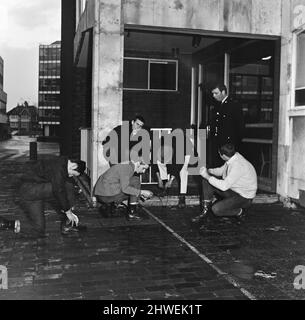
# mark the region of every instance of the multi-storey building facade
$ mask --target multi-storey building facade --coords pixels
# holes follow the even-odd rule
[[[59,40],[49,45],[39,45],[39,95],[38,99],[39,123],[43,131],[43,136],[48,137],[59,137],[60,115],[60,65],[61,45]]]
[[[1,56],[0,58],[0,139],[6,138],[8,134],[8,132],[7,128],[8,128],[6,112],[7,98],[7,94],[4,92],[3,87],[4,79],[4,62]]]
[[[101,173],[107,169],[107,162],[103,155],[103,140],[111,129],[136,113],[142,114],[150,127],[161,128],[194,127],[206,129],[212,104],[210,85],[216,82],[223,82],[228,86],[230,94],[242,104],[246,126],[246,131],[244,139],[246,157],[254,164],[258,174],[260,189],[277,193],[282,196],[305,201],[305,172],[303,167],[305,150],[305,61],[305,0],[200,0],[196,1],[180,0],[92,0],[85,2],[81,0],[62,0],[62,31],[63,65],[62,74],[67,84],[62,94],[66,133],[63,138],[64,150],[75,151],[67,149],[76,143],[87,158],[93,184]],[[84,144],[77,133],[80,127],[85,127]],[[78,71],[82,71],[85,76],[78,78]]]

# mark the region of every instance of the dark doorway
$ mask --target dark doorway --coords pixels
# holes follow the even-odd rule
[[[268,38],[245,35],[236,37],[227,33],[202,34],[192,31],[166,30],[140,30],[128,26],[125,30],[124,46],[123,120],[130,120],[135,113],[142,114],[150,127],[171,129],[192,127],[201,128],[207,128],[209,121],[209,112],[214,103],[211,94],[211,86],[216,82],[225,83],[229,89],[229,94],[239,101],[242,105],[246,129],[243,141],[245,146],[244,154],[255,166],[259,179],[259,186],[261,190],[274,192],[276,179],[278,92],[279,52],[276,48],[278,43],[277,38]],[[164,72],[167,77],[160,77]]]

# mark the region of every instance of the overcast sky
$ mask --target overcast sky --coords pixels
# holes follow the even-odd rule
[[[26,100],[33,104],[37,105],[38,101],[38,84],[39,44],[49,44],[55,41],[60,40],[61,20],[60,16],[61,12],[61,0],[0,0],[0,54],[4,61],[4,89],[8,96],[7,110],[13,109],[18,103],[22,103]]]

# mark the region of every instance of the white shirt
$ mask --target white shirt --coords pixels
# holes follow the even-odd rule
[[[225,191],[230,189],[239,194],[243,197],[248,199],[252,199],[255,197],[257,189],[257,175],[255,169],[251,163],[247,160],[240,154],[237,151],[233,157],[232,157],[221,167],[209,170],[210,173],[214,175],[222,178],[223,179],[218,179],[214,177],[210,177],[208,181],[212,185],[220,190]]]

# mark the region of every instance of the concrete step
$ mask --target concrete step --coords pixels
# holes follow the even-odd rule
[[[145,202],[145,206],[163,206],[165,205],[170,206],[174,206],[178,205],[179,199],[177,195],[167,195],[169,196],[161,197],[155,196],[151,199],[150,199]],[[90,187],[88,177],[84,175],[75,178],[76,181],[79,187],[82,191],[86,198],[89,205],[91,206],[95,205],[92,199],[90,192]],[[276,194],[268,194],[258,193],[252,203],[259,204],[270,204],[275,203],[279,201],[279,196]],[[192,206],[199,205],[199,195],[186,195],[186,205]],[[150,189],[145,187],[143,185],[143,189]]]
[[[162,206],[166,205],[170,206],[174,206],[178,205],[179,200],[178,196],[174,196],[170,195],[170,196],[161,197],[157,197],[155,196],[151,199],[150,199],[145,202],[145,206]],[[253,201],[253,203],[258,204],[270,204],[275,203],[279,201],[279,199],[278,195],[274,194],[258,194]],[[186,198],[186,205],[192,206],[195,205],[199,205],[199,196],[191,195],[187,195]]]

